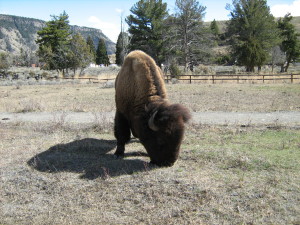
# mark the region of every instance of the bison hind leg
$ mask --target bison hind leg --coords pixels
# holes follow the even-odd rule
[[[129,122],[121,113],[117,111],[115,116],[114,133],[115,136],[117,140],[117,148],[115,153],[114,153],[117,157],[121,157],[124,156],[125,148],[125,144],[129,142],[131,137],[130,126]]]

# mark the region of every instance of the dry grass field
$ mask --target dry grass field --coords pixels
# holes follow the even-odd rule
[[[179,84],[175,85],[167,85],[170,101],[184,104],[194,111],[226,111],[261,112],[284,111],[300,111],[300,89],[299,84],[270,84],[266,85],[238,84]],[[100,85],[94,84],[66,84],[64,85],[36,85],[14,86],[0,86],[0,112],[40,112],[44,111],[49,112],[61,111],[86,112],[106,112],[115,110],[114,99],[114,88],[104,88]]]
[[[111,123],[103,118],[92,124],[69,124],[59,120],[38,123],[24,122],[8,123],[0,120],[0,224],[295,224],[300,224],[300,130],[281,127],[268,128],[264,127],[214,126],[188,125],[179,160],[172,168],[159,168],[148,164],[149,160],[141,144],[135,139],[128,145],[124,159],[116,159],[112,156],[116,146]],[[300,111],[300,85],[274,85],[224,84],[216,85],[178,84],[167,85],[170,101],[184,104],[194,111],[245,111],[249,112]],[[53,112],[57,111],[96,112],[114,111],[114,88],[105,89],[93,84],[31,86],[0,86],[0,112]]]

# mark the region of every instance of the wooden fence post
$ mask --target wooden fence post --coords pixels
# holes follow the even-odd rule
[[[192,82],[192,75],[190,75],[190,85]]]
[[[214,76],[215,75],[212,75],[212,79],[213,85],[215,83]]]
[[[291,83],[293,83],[293,73],[291,73]]]

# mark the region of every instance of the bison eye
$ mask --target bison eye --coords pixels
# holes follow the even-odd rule
[[[162,123],[166,123],[169,119],[169,117],[167,116],[161,116],[163,117],[159,117],[158,120],[158,121]]]

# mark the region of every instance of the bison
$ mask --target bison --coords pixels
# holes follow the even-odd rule
[[[125,144],[128,143],[131,137],[131,133],[138,138],[145,148],[153,164],[160,166],[172,166],[178,158],[180,147],[184,133],[185,124],[191,117],[189,110],[185,107],[179,104],[170,104],[167,98],[167,95],[161,70],[150,56],[141,51],[132,51],[125,59],[122,67],[116,79],[115,88],[116,115],[115,116],[114,133],[117,140],[117,147],[115,154],[117,157],[124,156]]]

